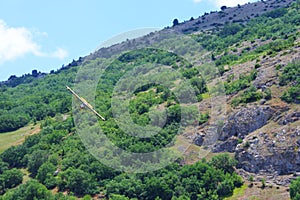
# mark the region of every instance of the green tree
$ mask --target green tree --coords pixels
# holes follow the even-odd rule
[[[222,197],[228,196],[233,194],[234,185],[232,181],[229,179],[230,180],[226,180],[220,183],[217,188],[217,194],[220,196],[224,196]]]
[[[8,163],[10,167],[23,167],[27,164],[25,159],[24,158],[27,152],[27,148],[23,145],[18,145],[20,146],[13,146],[4,151],[0,156],[4,162]]]
[[[53,175],[56,169],[56,168],[53,164],[49,162],[46,162],[40,166],[38,170],[37,177],[36,176],[37,180],[38,180],[48,188],[50,189],[54,187],[56,184],[56,180]]]
[[[29,156],[28,165],[28,170],[31,174],[32,177],[34,177],[36,176],[41,165],[47,161],[49,154],[47,151],[43,150],[36,150]]]
[[[4,171],[8,170],[9,165],[7,165],[9,164],[0,160],[0,174],[3,174],[4,172]]]
[[[0,185],[3,185],[5,189],[6,188],[11,188],[15,187],[20,184],[22,183],[23,179],[23,174],[19,169],[15,169],[15,168],[13,169],[4,171],[4,173],[0,175],[0,176],[2,179],[3,183],[1,184]]]
[[[3,200],[38,200],[47,200],[52,199],[53,196],[52,195],[50,191],[48,191],[46,187],[39,183],[35,180],[29,180],[26,184],[20,185],[21,186],[9,191],[3,196]]]
[[[231,174],[234,172],[234,167],[236,166],[237,162],[236,160],[232,158],[227,154],[221,154],[212,158],[211,163],[215,168],[223,170],[226,174],[227,172]]]
[[[156,199],[156,197],[160,197],[162,199],[171,199],[172,197],[172,191],[166,183],[161,179],[155,178],[157,177],[152,177],[146,181],[146,188],[145,186],[146,195],[145,195],[147,199]]]
[[[76,195],[94,194],[97,192],[96,189],[96,182],[92,176],[90,174],[79,169],[69,168],[69,169],[62,173],[61,172],[60,179],[61,177],[60,184],[60,189],[68,189],[74,193]]]
[[[292,200],[300,200],[300,177],[296,178],[298,179],[292,181],[290,187],[290,196]]]

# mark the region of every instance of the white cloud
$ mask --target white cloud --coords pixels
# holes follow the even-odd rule
[[[62,59],[66,58],[68,56],[68,52],[65,50],[61,48],[58,48],[56,51],[51,54],[52,57]]]
[[[24,56],[27,54],[32,54],[39,57],[50,57],[62,59],[66,57],[68,53],[64,49],[58,48],[55,52],[49,53],[45,53],[41,51],[41,46],[33,41],[33,33],[27,29],[23,27],[9,27],[4,21],[0,19],[0,63],[3,63],[7,61],[16,59]],[[47,33],[42,33],[43,35],[47,35]]]

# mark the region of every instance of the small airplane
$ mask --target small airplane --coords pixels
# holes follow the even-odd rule
[[[87,107],[89,109],[100,118],[104,121],[105,121],[105,118],[100,115],[93,107],[93,106],[88,103],[87,100],[86,100],[82,97],[81,97],[70,88],[71,87],[66,86],[66,87],[77,99],[81,101],[83,106]]]

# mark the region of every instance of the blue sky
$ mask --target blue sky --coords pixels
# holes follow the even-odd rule
[[[0,80],[6,80],[11,75],[15,75],[19,76],[23,74],[30,73],[34,69],[41,71],[46,72],[60,68],[63,64],[67,64],[80,56],[85,56],[92,52],[102,43],[116,35],[129,31],[141,28],[161,28],[172,25],[173,18],[177,18],[180,21],[188,20],[192,17],[196,18],[206,12],[217,10],[223,5],[232,6],[239,4],[245,4],[249,0],[153,0],[149,1],[141,0],[55,0],[48,1],[33,0],[10,0],[0,2]]]

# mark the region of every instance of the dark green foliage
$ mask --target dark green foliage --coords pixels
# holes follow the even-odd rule
[[[300,84],[300,61],[295,61],[289,64],[284,68],[283,72],[280,76],[279,78],[280,82],[279,84],[283,86],[284,85],[293,84]]]
[[[1,90],[0,107],[5,110],[0,109],[0,133],[3,132],[12,131],[24,126],[30,122],[43,119],[48,116],[53,117],[57,113],[64,113],[70,111],[71,107],[71,96],[65,88],[65,85],[70,85],[75,77],[76,68],[72,68],[62,71],[60,69],[59,73],[48,75],[41,79],[37,79],[33,78],[30,82],[22,82],[15,87],[0,86],[0,88],[5,88],[5,95]]]
[[[145,197],[148,199],[154,199],[158,197],[162,199],[171,199],[173,194],[173,192],[164,178],[157,179],[156,177],[152,177],[148,179],[147,180],[145,184],[145,190],[146,192]]]
[[[283,71],[279,78],[280,82],[279,84],[283,86],[284,85],[291,85],[284,93],[282,97],[281,98],[285,101],[291,103],[293,102],[298,103],[300,102],[300,62],[298,61],[294,61],[286,66]]]
[[[298,179],[292,181],[290,187],[290,196],[292,200],[300,200],[300,178],[296,178]]]
[[[194,164],[181,167],[177,164],[173,164],[166,169],[160,170],[154,173],[150,173],[138,175],[123,174],[115,178],[106,185],[107,192],[110,196],[114,196],[114,194],[123,195],[130,198],[145,199],[172,199],[170,198],[179,199],[198,199],[201,195],[202,199],[221,198],[230,195],[235,187],[239,187],[243,184],[242,179],[231,170],[235,165],[236,161],[224,155],[215,159],[214,161],[215,165],[204,162],[198,162]],[[225,168],[232,172],[225,174],[224,170],[224,166],[216,164],[220,159],[226,163],[227,163]]]
[[[0,133],[2,132],[6,132],[13,131],[26,125],[29,121],[29,117],[25,115],[17,115],[9,113],[5,114],[0,115]]]
[[[280,8],[269,12],[265,14],[264,15],[264,16],[274,18],[276,18],[284,16],[288,11],[286,8]]]
[[[229,23],[231,24],[226,24],[223,29],[219,34],[220,37],[226,37],[232,35],[234,35],[239,32],[242,28],[242,26],[236,23]]]
[[[263,99],[270,100],[272,97],[271,90],[268,88],[264,91],[263,97],[265,98]]]
[[[255,69],[257,69],[261,67],[262,66],[258,63],[256,64],[255,65]]]
[[[295,86],[292,86],[285,92],[284,93],[281,97],[281,99],[282,99],[287,102],[289,103],[296,102],[294,103],[299,103],[300,101],[300,84],[299,84],[294,87]]]
[[[25,156],[27,152],[27,148],[25,146],[21,145],[19,146],[13,146],[8,149],[1,154],[1,158],[4,162],[8,163],[11,168],[16,167],[23,167],[27,165],[27,161]]]
[[[27,200],[34,199],[47,200],[52,198],[53,200],[53,197],[50,191],[48,191],[46,187],[34,180],[29,180],[26,184],[22,185],[19,187],[6,193],[3,197],[4,200]]]
[[[1,174],[0,175],[0,194],[3,194],[6,190],[17,186],[22,183],[23,179],[23,174],[19,169],[15,169],[15,168],[10,170],[6,170]]]
[[[259,92],[257,92],[257,88],[252,85],[244,92],[243,91],[241,102],[246,103],[254,102],[261,99],[263,96],[263,94]]]
[[[36,150],[38,151],[34,151],[30,156],[29,154],[28,165],[28,170],[31,174],[32,177],[34,177],[36,176],[41,165],[42,165],[47,161],[49,154],[47,151],[41,150]]]
[[[263,93],[259,91],[256,90],[258,89],[254,86],[252,84],[249,88],[242,92],[242,94],[238,97],[233,99],[231,103],[232,103],[233,106],[236,106],[240,104],[244,104],[253,102],[257,101],[261,99],[265,96],[266,96],[267,98],[268,94]]]
[[[190,79],[198,75],[199,73],[199,71],[195,68],[189,68],[184,70],[183,70],[182,74],[185,78]]]
[[[38,170],[37,177],[36,177],[39,182],[43,184],[49,189],[51,189],[55,187],[56,185],[56,180],[54,176],[54,174],[57,168],[51,163],[50,162],[46,162],[40,166]]]
[[[123,195],[113,194],[111,195],[110,195],[109,199],[114,200],[129,200],[129,198]]]
[[[9,164],[0,160],[0,173],[1,175],[4,171],[8,170],[9,165],[7,165]]]
[[[227,64],[229,64],[234,61],[238,60],[239,57],[237,55],[229,54],[227,55],[225,55],[223,56],[215,62],[216,64],[216,66],[223,66]]]
[[[211,163],[215,168],[224,170],[225,173],[230,173],[230,174],[234,172],[234,167],[237,163],[237,161],[232,158],[230,158],[228,154],[220,154],[222,155],[218,155],[214,157],[213,156]]]
[[[208,121],[209,119],[209,114],[207,113],[202,113],[204,114],[200,114],[199,119],[199,125],[204,123]]]
[[[255,80],[257,75],[257,71],[255,70],[254,70],[248,75],[240,75],[239,79],[235,80],[236,81],[229,80],[229,82],[225,82],[224,85],[226,94],[233,94],[239,92],[241,90],[248,88],[250,85],[251,81]]]
[[[261,182],[262,186],[260,187],[265,188],[266,186],[266,181],[264,178],[262,180],[261,178]]]
[[[196,95],[202,94],[207,92],[208,91],[206,85],[205,80],[201,78],[196,77],[192,77],[190,81],[192,86],[194,86]]]
[[[97,183],[93,178],[91,174],[83,171],[79,169],[69,168],[69,169],[59,175],[60,179],[59,182],[59,186],[60,190],[70,189],[75,195],[94,194],[97,192],[96,187]]]
[[[233,193],[234,185],[232,181],[233,180],[225,180],[225,181],[218,185],[217,190],[217,194],[220,196],[225,196],[232,195]]]

